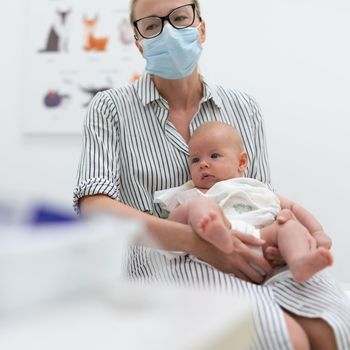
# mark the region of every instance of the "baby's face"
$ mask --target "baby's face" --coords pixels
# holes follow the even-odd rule
[[[242,176],[244,171],[240,166],[241,154],[242,153],[234,144],[231,139],[222,135],[213,133],[214,134],[203,133],[192,139],[189,144],[189,154],[190,152],[189,162],[192,180],[195,186],[202,189],[209,189],[217,182]]]

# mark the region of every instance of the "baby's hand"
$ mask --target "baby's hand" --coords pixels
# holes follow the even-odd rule
[[[323,247],[327,249],[330,249],[332,245],[332,241],[330,237],[322,230],[320,230],[312,233],[312,235],[316,241],[317,243],[317,247]]]

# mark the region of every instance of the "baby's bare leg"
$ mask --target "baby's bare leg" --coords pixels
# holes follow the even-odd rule
[[[289,216],[289,220],[282,224],[275,222],[273,224],[261,229],[261,238],[267,241],[266,245],[277,245],[282,255],[289,267],[295,279],[299,282],[304,282],[307,280],[319,271],[331,265],[333,261],[333,258],[329,250],[322,247],[318,248],[313,248],[312,243],[313,239],[308,231],[295,217],[291,211],[287,210],[283,210],[283,214]]]
[[[186,204],[181,204],[174,209],[169,213],[168,220],[169,220],[185,224],[188,224],[188,203],[184,203]]]
[[[220,250],[226,253],[232,252],[233,247],[230,229],[230,224],[224,215],[222,210],[215,201],[207,197],[198,197],[188,203],[188,222],[201,237],[215,246]]]

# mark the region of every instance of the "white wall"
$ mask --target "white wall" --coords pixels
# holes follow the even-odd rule
[[[320,220],[334,241],[335,264],[331,271],[339,280],[350,282],[350,272],[345,268],[349,265],[348,251],[350,244],[347,219],[350,212],[347,204],[350,191],[348,176],[350,169],[349,125],[350,111],[350,47],[349,43],[350,27],[350,5],[348,1],[336,0],[237,0],[230,2],[223,0],[202,0],[203,13],[207,23],[207,41],[201,67],[204,74],[225,85],[245,90],[256,97],[262,108],[265,117],[273,183],[278,192],[298,201],[313,212]]]
[[[0,135],[0,158],[1,162],[0,171],[0,196],[19,198],[32,198],[53,201],[70,209],[71,205],[72,192],[80,149],[80,136],[22,136],[21,131],[21,124],[25,116],[21,115],[21,98],[25,92],[21,88],[21,82],[23,61],[22,57],[23,43],[23,34],[26,29],[22,26],[24,17],[22,0],[4,1],[0,22],[0,41],[1,45],[0,64],[0,116],[1,120]],[[38,75],[42,72],[38,71]]]
[[[300,202],[318,217],[334,240],[335,264],[331,271],[339,281],[350,283],[350,273],[347,269],[350,240],[347,230],[349,210],[347,200],[350,194],[350,186],[346,176],[350,172],[349,141],[345,138],[349,135],[350,88],[350,56],[349,33],[350,6],[346,0],[234,0],[201,0],[203,13],[207,26],[207,40],[201,62],[201,71],[212,81],[249,92],[257,98],[265,116],[273,182],[279,192]],[[58,202],[70,208],[71,196],[80,149],[80,136],[50,137],[23,137],[20,132],[21,117],[20,113],[21,59],[21,1],[4,1],[0,23],[1,54],[0,59],[0,113],[1,119],[0,138],[1,142],[0,153],[0,196],[5,195],[45,198]]]

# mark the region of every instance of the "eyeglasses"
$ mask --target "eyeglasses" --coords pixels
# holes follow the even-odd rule
[[[155,37],[161,34],[163,30],[165,20],[167,20],[174,28],[178,29],[182,29],[186,28],[190,26],[194,23],[195,17],[195,4],[193,3],[184,5],[183,5],[174,9],[166,16],[161,17],[159,16],[150,16],[144,17],[133,22],[133,24],[137,31],[142,37],[146,39],[150,39]],[[202,19],[199,17],[200,21]]]

